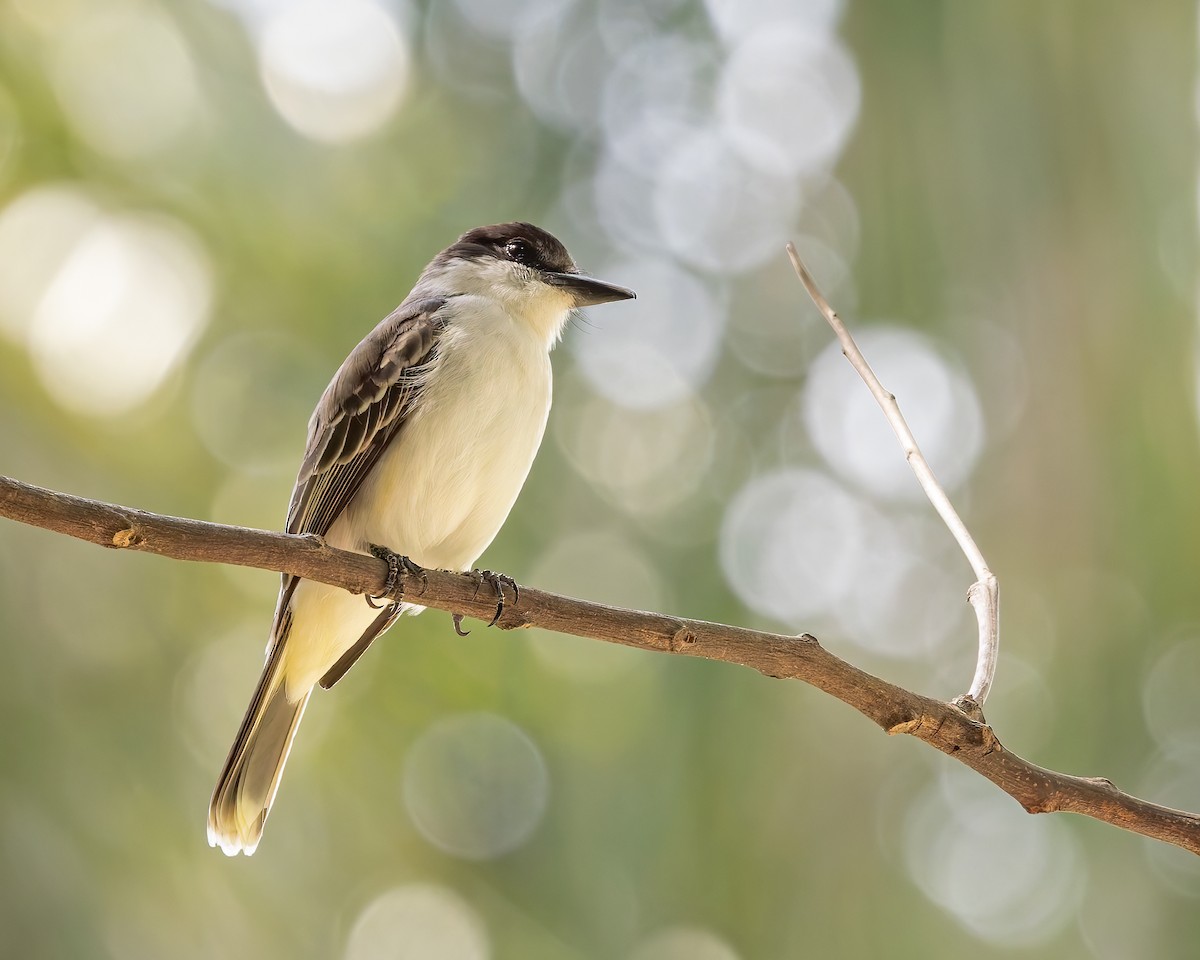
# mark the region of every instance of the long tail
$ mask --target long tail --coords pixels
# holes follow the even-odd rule
[[[306,689],[297,699],[289,699],[283,673],[283,643],[276,642],[268,659],[244,719],[222,770],[210,803],[208,819],[208,839],[211,846],[219,846],[229,857],[241,852],[250,855],[255,851],[276,793],[291,746],[311,691]]]

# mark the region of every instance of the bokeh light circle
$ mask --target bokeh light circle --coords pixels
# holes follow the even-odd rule
[[[1161,749],[1188,747],[1200,748],[1200,706],[1195,695],[1196,678],[1200,676],[1200,639],[1180,640],[1166,649],[1148,671],[1143,684],[1142,703],[1147,727]]]
[[[50,70],[56,94],[72,127],[90,148],[117,159],[134,159],[167,147],[194,126],[200,101],[193,60],[183,35],[158,5],[143,3],[117,3],[89,8],[87,14],[69,18],[53,35]]]
[[[1068,825],[1060,819],[1027,816],[1013,800],[970,772],[954,769],[914,799],[905,826],[905,860],[911,876],[922,892],[981,940],[1005,947],[1030,946],[1049,941],[1074,919],[1085,890],[1086,865]]]
[[[717,362],[725,321],[725,300],[722,291],[667,259],[644,259],[605,266],[599,275],[615,279],[637,291],[638,299],[596,315],[592,322],[596,329],[595,335],[577,337],[571,342],[581,369],[595,391],[620,406],[637,409],[651,409],[678,402],[701,387]]]
[[[665,247],[686,264],[719,274],[739,274],[759,266],[778,255],[793,228],[799,208],[800,196],[797,180],[789,174],[761,168],[747,161],[744,152],[737,150],[716,126],[697,128],[685,134],[665,152],[655,172],[654,212]]]
[[[950,490],[967,480],[984,446],[984,428],[981,408],[972,384],[962,370],[948,362],[927,338],[909,329],[876,327],[855,335],[860,347],[887,390],[893,391],[911,428],[940,482]],[[815,359],[801,399],[802,415],[816,449],[835,470],[875,497],[920,502],[924,497],[877,402],[842,355],[839,344],[833,343]]]
[[[303,0],[276,7],[262,29],[259,47],[260,71],[267,94],[280,115],[301,134],[319,141],[336,142],[351,141],[375,132],[394,115],[407,88],[409,69],[409,49],[396,19],[375,0]]]
[[[4,283],[0,284],[0,332],[19,342],[25,341],[34,322],[42,299],[83,235],[103,216],[100,206],[83,188],[69,184],[55,184],[35,187],[11,200],[0,212],[0,262],[5,265]]]
[[[629,955],[629,960],[739,960],[738,954],[722,939],[712,932],[703,928],[690,926],[679,926],[658,931],[638,943]]]
[[[570,0],[539,0],[539,4],[531,4],[524,0],[453,0],[453,4],[458,10],[463,21],[472,28],[497,39],[511,40],[521,35],[533,7],[542,8],[564,6]]]
[[[606,143],[623,162],[636,169],[649,170],[673,144],[682,130],[698,127],[704,116],[702,75],[713,68],[714,51],[699,42],[673,34],[652,34],[626,48],[605,81],[602,104],[602,124]]]
[[[412,745],[404,765],[403,798],[412,821],[423,836],[441,850],[464,859],[477,860],[496,858],[525,844],[542,819],[548,802],[549,778],[540,750],[521,729],[505,718],[489,713],[463,714],[438,721]]]
[[[1186,744],[1158,751],[1152,759],[1136,790],[1137,795],[1153,798],[1155,802],[1180,810],[1195,810],[1200,807],[1200,745]],[[1200,900],[1200,866],[1195,855],[1174,845],[1162,843],[1147,843],[1142,848],[1154,874],[1164,886],[1177,895]]]
[[[663,513],[695,494],[710,471],[715,447],[715,428],[709,408],[694,395],[679,402],[651,410],[632,410],[612,403],[600,397],[588,397],[582,403],[556,405],[552,432],[575,468],[617,508],[636,517]]]
[[[636,254],[638,258],[662,259],[664,243],[659,223],[655,215],[653,203],[655,186],[650,174],[643,168],[624,159],[618,149],[604,149],[598,157],[590,181],[579,188],[581,194],[590,194],[590,212],[610,243],[622,251]],[[661,148],[654,141],[661,136],[674,137],[686,135],[691,128],[676,122],[664,120],[660,123],[635,121],[620,141],[627,153],[656,152]]]
[[[845,631],[847,639],[861,649],[895,659],[926,660],[956,641],[970,637],[970,608],[964,601],[963,583],[948,535],[940,524],[929,518],[885,514],[869,504],[860,504],[857,548],[841,601],[830,611]]]
[[[342,957],[346,960],[484,960],[491,956],[490,943],[486,927],[476,910],[455,892],[442,886],[426,883],[414,883],[393,888],[378,896],[365,907],[354,922]]]
[[[836,607],[858,573],[865,518],[863,504],[829,477],[816,471],[798,468],[784,468],[760,474],[749,481],[735,496],[725,512],[720,535],[720,557],[723,574],[743,603],[756,612],[790,624]]]
[[[208,320],[212,296],[212,270],[205,249],[186,226],[168,217],[108,211],[76,187],[40,187],[18,197],[0,215],[0,261],[6,264],[6,282],[0,288],[0,330],[25,344],[45,390],[64,409],[98,418],[127,413],[149,398],[184,358]]]
[[[844,0],[732,0],[704,0],[704,6],[715,32],[727,43],[736,43],[750,34],[763,29],[803,28],[817,34],[828,34],[832,32],[842,11]]]
[[[514,37],[513,52],[513,69],[519,91],[526,103],[543,122],[579,132],[592,131],[599,121],[605,81],[611,71],[614,59],[598,33],[595,16],[575,0],[557,0],[553,2],[526,5],[531,8]]]
[[[765,25],[738,42],[724,68],[717,98],[717,114],[728,141],[751,166],[786,174],[812,173],[830,165],[841,151],[857,118],[861,99],[860,84],[853,60],[836,39],[802,29]]]

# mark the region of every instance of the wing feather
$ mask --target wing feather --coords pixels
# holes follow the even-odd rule
[[[306,449],[288,510],[286,532],[325,535],[359,490],[366,477],[402,427],[427,374],[437,358],[437,339],[445,324],[440,312],[446,299],[436,298],[404,303],[376,327],[348,356],[325,391],[310,421]],[[272,632],[273,648],[298,578],[284,574]]]

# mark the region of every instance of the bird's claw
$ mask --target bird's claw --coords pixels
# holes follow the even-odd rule
[[[406,572],[420,578],[422,585],[418,595],[423,595],[428,585],[427,577],[424,570],[406,556],[400,555],[382,545],[370,544],[369,549],[371,554],[387,563],[388,573],[382,594],[378,595],[369,595],[365,598],[369,606],[378,609],[403,597],[403,584],[402,573]],[[392,599],[392,594],[396,594],[396,598]]]
[[[452,617],[454,630],[459,637],[467,637],[471,631],[462,629],[461,625],[464,615],[462,614],[453,614]]]
[[[515,580],[509,576],[489,570],[481,570],[477,569],[472,572],[476,579],[476,590],[473,596],[477,597],[480,589],[484,582],[488,583],[497,594],[497,605],[495,613],[487,626],[493,626],[499,621],[507,601],[505,596],[504,587],[509,587],[513,594],[513,602],[519,601],[519,587]]]

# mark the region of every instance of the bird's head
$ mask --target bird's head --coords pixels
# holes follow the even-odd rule
[[[500,300],[514,317],[527,322],[550,339],[558,338],[570,310],[635,297],[633,291],[582,274],[563,244],[547,231],[526,222],[513,222],[473,228],[431,261],[422,279],[459,293],[486,296]]]

